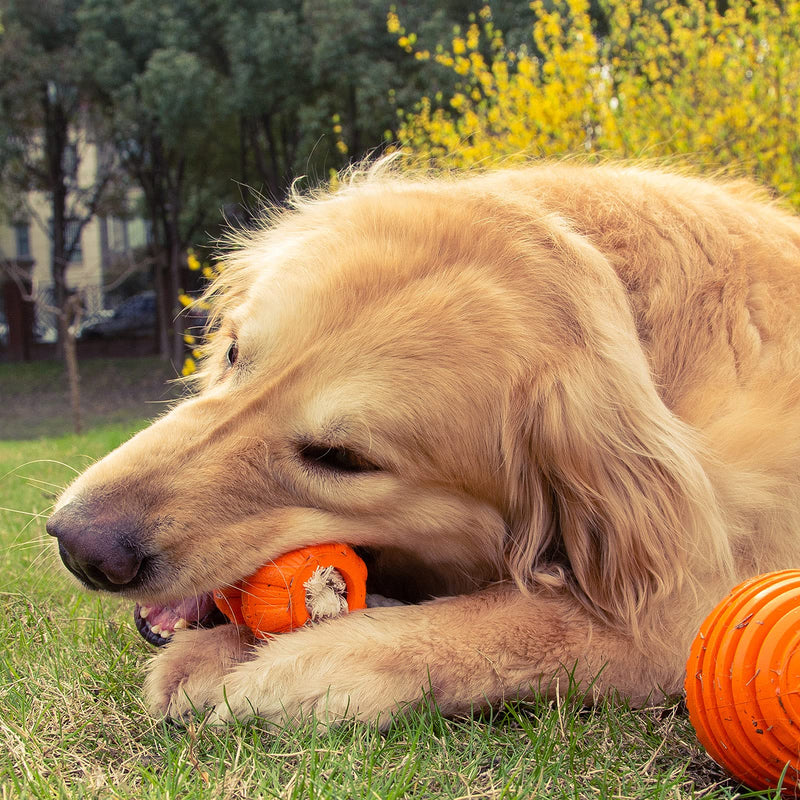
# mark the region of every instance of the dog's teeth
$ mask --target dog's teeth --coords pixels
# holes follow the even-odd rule
[[[146,619],[152,610],[151,607],[144,606],[140,606],[139,611],[139,615],[142,619]]]
[[[156,624],[150,628],[151,632],[157,635],[161,635],[162,631],[160,625]]]
[[[162,630],[159,635],[164,639],[169,639],[173,636],[173,631],[171,630]]]
[[[174,630],[184,629],[188,628],[189,624],[187,620],[182,618],[176,622],[174,626]]]

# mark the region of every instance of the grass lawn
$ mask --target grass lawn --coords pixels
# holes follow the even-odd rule
[[[55,365],[0,366],[0,391],[5,395],[0,418],[0,548],[3,579],[0,598],[0,800],[15,798],[496,798],[725,798],[744,795],[742,787],[728,781],[697,744],[686,714],[679,704],[635,712],[615,702],[584,710],[571,701],[517,703],[491,714],[449,721],[428,710],[398,721],[386,734],[360,724],[327,731],[314,726],[279,729],[260,721],[218,729],[204,727],[200,720],[184,728],[151,720],[143,707],[139,691],[145,662],[153,651],[134,631],[130,603],[83,591],[64,573],[42,521],[58,490],[77,471],[145,425],[148,408],[132,401],[142,382],[148,388],[154,364],[102,362],[84,370],[84,390],[95,426],[80,438],[66,433],[61,417],[46,412],[59,404],[42,393],[57,371]],[[121,409],[111,405],[107,376],[121,369],[130,379]],[[15,409],[8,409],[7,386],[13,385]],[[166,392],[157,384],[151,397],[162,399]]]

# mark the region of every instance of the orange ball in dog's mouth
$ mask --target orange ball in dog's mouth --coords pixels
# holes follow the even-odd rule
[[[253,574],[232,586],[181,600],[173,604],[134,606],[134,621],[137,629],[144,639],[155,646],[163,646],[169,642],[176,631],[190,628],[209,627],[229,621],[247,625],[258,638],[267,639],[273,634],[287,632],[306,625],[366,607],[366,587],[367,569],[362,559],[349,546],[342,544],[325,544],[291,551],[263,566]],[[374,604],[396,604],[381,598]]]
[[[298,549],[290,552],[266,564],[250,576],[232,587],[214,591],[214,599],[219,609],[233,622],[247,625],[258,638],[268,638],[273,634],[288,632],[308,624],[366,607],[366,590],[367,568],[363,561],[349,546],[342,544],[327,544]]]

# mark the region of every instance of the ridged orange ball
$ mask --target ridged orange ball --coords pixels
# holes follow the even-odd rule
[[[253,574],[232,587],[215,590],[214,597],[217,607],[233,622],[247,625],[259,639],[270,638],[271,634],[283,633],[304,626],[310,617],[306,604],[305,584],[318,568],[334,567],[345,581],[348,612],[366,607],[366,588],[367,570],[363,561],[349,546],[342,544],[328,544],[303,548],[287,553],[263,566]]]
[[[734,777],[752,789],[775,789],[783,778],[782,789],[792,794],[800,783],[800,570],[786,570],[758,576],[739,585],[707,617],[691,648],[685,685],[690,718],[699,739],[710,755]]]

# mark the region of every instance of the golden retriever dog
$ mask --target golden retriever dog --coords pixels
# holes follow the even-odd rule
[[[303,199],[240,239],[214,289],[218,322],[195,394],[84,473],[68,488],[48,523],[66,566],[86,585],[137,600],[137,623],[147,639],[166,644],[151,663],[144,689],[152,712],[174,718],[206,708],[214,721],[251,717],[380,720],[429,701],[448,715],[577,683],[588,699],[616,692],[639,704],[680,691],[691,640],[707,612],[739,581],[764,571],[800,566],[800,221],[747,187],[618,165],[590,166],[562,163],[458,177],[421,178],[378,167],[330,194]],[[288,550],[326,542],[346,542],[361,552],[369,567],[369,589],[404,604],[367,609],[255,644],[245,627],[209,623],[210,590],[235,582]]]

